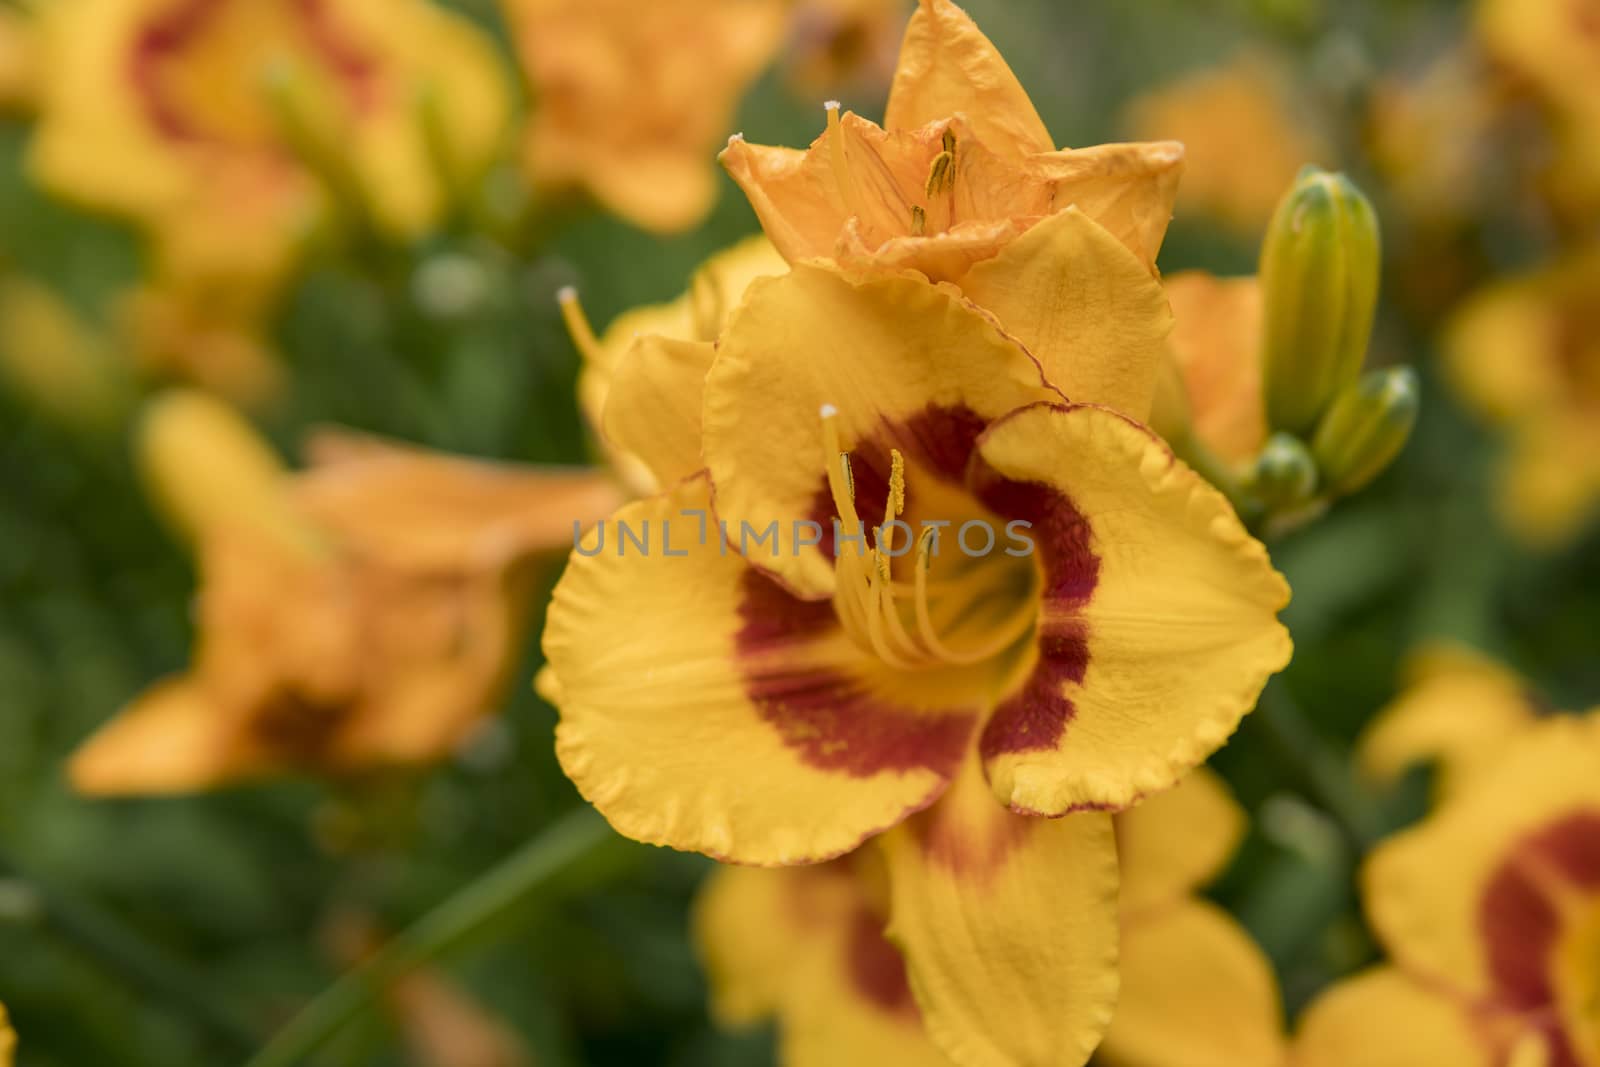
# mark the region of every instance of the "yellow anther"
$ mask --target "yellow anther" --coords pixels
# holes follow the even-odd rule
[[[912,236],[920,236],[924,234],[926,226],[926,213],[922,207],[918,206],[913,206],[911,210],[912,216],[910,231]]]
[[[942,133],[941,142],[943,151],[953,157],[955,153],[956,143],[956,139],[952,129],[948,125]]]
[[[953,153],[944,150],[932,160],[925,188],[926,195],[932,197],[951,190],[954,184]]]

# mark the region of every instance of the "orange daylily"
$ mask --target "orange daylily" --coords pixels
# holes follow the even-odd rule
[[[1221,67],[1194,73],[1139,97],[1128,108],[1129,129],[1140,139],[1172,139],[1185,145],[1187,163],[1179,201],[1186,210],[1210,215],[1244,235],[1255,237],[1265,228],[1283,192],[1303,166],[1324,156],[1327,151],[1302,116],[1296,114],[1288,95],[1288,78],[1268,60],[1247,52]]]
[[[1411,1067],[1421,1063],[1458,1067],[1589,1067],[1600,1062],[1600,860],[1600,710],[1581,716],[1551,716],[1503,743],[1496,759],[1473,774],[1469,789],[1451,792],[1439,809],[1417,826],[1382,843],[1363,867],[1363,895],[1369,919],[1392,962],[1334,986],[1307,1010],[1295,1048],[1294,1067]]]
[[[1162,283],[1173,310],[1175,326],[1167,341],[1174,375],[1162,385],[1171,393],[1157,401],[1154,426],[1177,445],[1190,436],[1237,472],[1253,461],[1268,437],[1262,388],[1262,293],[1257,277],[1218,278],[1200,270],[1168,275]]]
[[[776,1016],[780,1026],[780,1062],[790,1067],[831,1064],[882,1064],[943,1067],[951,1062],[930,1036],[908,982],[905,958],[884,930],[888,915],[886,874],[878,853],[867,851],[827,865],[772,870],[723,866],[710,878],[696,906],[696,937],[710,979],[714,1014],[726,1025],[741,1026]],[[1201,769],[1178,786],[1114,818],[1121,877],[1120,993],[1110,1028],[1095,1060],[1116,1067],[1173,1067],[1178,1064],[1233,1064],[1242,1067],[1280,1067],[1284,1052],[1278,991],[1269,964],[1246,934],[1223,911],[1191,895],[1226,863],[1240,835],[1242,815],[1218,779]]]
[[[340,0],[317,4],[270,0],[80,0],[42,6],[40,125],[29,162],[42,184],[62,195],[129,217],[155,237],[162,274],[274,280],[283,273],[299,239],[316,223],[330,183],[339,197],[358,199],[379,225],[412,234],[438,217],[447,189],[434,139],[442,138],[450,167],[465,174],[485,164],[499,142],[509,111],[509,94],[491,41],[465,20],[426,0]]]
[[[1448,377],[1464,400],[1488,420],[1505,428],[1510,447],[1502,475],[1501,510],[1513,530],[1534,545],[1560,544],[1577,534],[1600,501],[1600,311],[1593,296],[1600,281],[1600,249],[1591,248],[1527,276],[1495,282],[1469,301],[1450,323],[1444,345]]]
[[[10,7],[0,7],[0,112],[26,109],[32,105],[36,80],[36,49],[30,17]]]
[[[793,5],[785,61],[792,79],[803,94],[816,98],[819,94],[848,86],[885,87],[893,75],[895,55],[909,7],[907,0],[799,0]]]
[[[605,208],[646,229],[672,233],[698,225],[710,210],[716,197],[716,176],[707,159],[715,144],[727,135],[740,95],[769,62],[781,39],[784,16],[783,0],[685,0],[642,4],[626,0],[503,0],[536,103],[527,134],[526,160],[536,184],[548,189],[577,186],[587,189]]]
[[[948,0],[922,0],[907,29],[882,127],[830,103],[827,130],[805,151],[755,145],[735,137],[719,158],[749,199],[768,237],[790,263],[824,257],[849,270],[884,273],[912,268],[934,282],[952,282],[1034,353],[1069,397],[1100,394],[1120,381],[1128,387],[1108,400],[1139,419],[1149,412],[1128,404],[1153,381],[1167,324],[1153,265],[1169,220],[1183,156],[1175,143],[1112,145],[1058,151],[1024,90],[998,52],[967,15]],[[1114,378],[1082,384],[1072,376],[1086,338],[1063,335],[1062,324],[1073,320],[1070,305],[1099,301],[1122,305],[1130,319],[1150,324],[1151,337],[1121,340],[1127,361]],[[1130,253],[1108,276],[1081,276],[1070,269],[1096,234],[1109,235]]]
[[[614,508],[619,496],[606,481],[580,472],[525,470],[436,455],[371,439],[331,434],[314,443],[311,469],[292,478],[230,412],[201,395],[180,393],[158,400],[144,421],[141,456],[157,500],[196,543],[202,581],[197,610],[199,638],[190,671],[156,684],[86,742],[71,759],[71,780],[82,792],[106,794],[183,792],[296,769],[338,772],[435,760],[449,751],[489,712],[517,652],[526,603],[521,564],[536,552],[568,544],[575,528]]]

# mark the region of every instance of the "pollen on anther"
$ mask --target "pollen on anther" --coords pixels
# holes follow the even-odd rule
[[[838,414],[838,410],[836,406],[830,403],[824,403],[820,409],[820,417],[826,419],[834,416]]]
[[[841,108],[841,104],[839,100],[833,99],[835,100],[829,100],[824,103],[825,110],[832,111],[836,111]]]
[[[567,285],[557,289],[556,298],[559,303],[565,304],[576,300],[578,296],[576,287],[571,285]]]
[[[745,140],[745,136],[741,131],[730,135],[727,142],[730,146],[737,143],[743,143]]]

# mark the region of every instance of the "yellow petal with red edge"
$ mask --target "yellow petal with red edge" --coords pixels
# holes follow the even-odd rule
[[[1040,222],[988,260],[973,267],[960,282],[966,296],[990,312],[1041,362],[1046,378],[1072,402],[1103,404],[1138,419],[1149,417],[1157,374],[1173,319],[1160,285],[1137,259],[1107,231],[1075,207]]]
[[[621,357],[605,408],[604,432],[613,445],[640,458],[650,469],[660,485],[669,485],[701,470],[701,410],[705,378],[716,350],[713,342],[676,340],[656,335],[638,336]]]
[[[619,831],[633,838],[756,865],[808,862],[840,855],[931,802],[942,792],[971,741],[978,699],[953,671],[893,672],[859,650],[839,628],[831,603],[797,601],[719,541],[707,481],[699,476],[624,509],[588,536],[555,591],[543,641],[561,705],[556,750],[567,775]],[[637,548],[641,537],[649,537],[649,555]]]
[[[1125,918],[1182,898],[1213,880],[1227,866],[1245,831],[1246,816],[1220,777],[1202,766],[1185,777],[1176,787],[1152,796],[1116,816],[1115,825],[1121,871],[1121,906]]]
[[[1261,950],[1226,911],[1207,901],[1187,898],[1124,922],[1121,945],[1121,989],[1115,1016],[1096,1058],[1110,1067],[1281,1067],[1285,1051],[1282,1011],[1276,976]]]
[[[1181,374],[1194,432],[1203,444],[1225,460],[1239,465],[1252,460],[1267,438],[1262,392],[1261,363],[1259,357],[1262,318],[1261,289],[1255,277],[1220,279],[1198,270],[1168,276],[1163,283],[1176,323],[1168,343]]]
[[[1368,726],[1358,747],[1362,772],[1382,783],[1391,783],[1411,768],[1427,763],[1437,763],[1436,794],[1441,798],[1460,794],[1476,777],[1497,765],[1509,741],[1535,725],[1536,717],[1523,680],[1503,666],[1469,650],[1447,647],[1424,650],[1420,676]]]
[[[964,113],[982,141],[993,151],[1017,156],[1048,152],[1056,147],[1027,94],[999,52],[966,13],[949,0],[923,0],[908,24],[885,112],[884,126],[890,130],[915,128],[960,112]]]
[[[155,684],[91,736],[72,756],[67,770],[73,789],[88,795],[173,794],[192,792],[240,777],[263,765],[240,741],[238,717],[216,703],[200,684],[189,678],[176,678]]]
[[[1291,1067],[1489,1067],[1499,1061],[1484,1036],[1475,1030],[1466,1006],[1390,967],[1379,967],[1334,985],[1310,1005],[1301,1021],[1289,1061]]]
[[[1498,766],[1473,780],[1469,789],[1419,825],[1387,840],[1370,856],[1362,872],[1363,896],[1371,924],[1396,963],[1407,971],[1470,996],[1518,1007],[1548,1004],[1554,995],[1545,961],[1569,925],[1565,896],[1600,893],[1600,714],[1581,717],[1557,716],[1541,722],[1505,748]]]
[[[1039,404],[993,423],[978,442],[982,465],[973,473],[981,498],[1010,519],[1027,511],[1047,587],[1040,607],[1037,663],[1021,688],[1002,702],[987,723],[980,743],[994,794],[1016,810],[1051,815],[1087,808],[1119,809],[1172,785],[1224,743],[1254,703],[1268,677],[1288,663],[1292,642],[1275,615],[1290,598],[1287,585],[1220,493],[1174,457],[1147,428],[1103,407]]]
[[[622,503],[622,492],[606,473],[579,469],[529,467],[455,457],[396,442],[343,431],[321,431],[310,440],[307,452],[312,468],[295,479],[294,494],[300,509],[350,547],[389,566],[416,570],[463,571],[504,564],[534,553],[568,548],[575,543],[575,530],[587,529]]]
[[[819,548],[799,545],[808,533],[795,523],[810,519],[827,526],[835,516],[826,481],[827,463],[836,462],[824,442],[822,408],[836,407],[841,449],[849,451],[868,438],[904,452],[912,494],[960,484],[971,443],[986,422],[1022,404],[1060,396],[1044,385],[1037,363],[997,329],[989,318],[950,292],[910,277],[849,278],[827,267],[806,262],[782,277],[755,282],[724,334],[706,382],[703,452],[715,486],[718,512],[735,538],[742,528],[761,533],[776,524],[777,541],[752,559],[802,596],[823,597],[834,589],[833,561]]]
[[[938,803],[883,838],[890,883],[890,937],[904,952],[912,988],[934,1043],[962,1067],[1008,1067],[1045,1064],[1072,1067],[1085,1063],[1109,1023],[1117,994],[1117,864],[1110,816],[1088,812],[1050,821],[1015,815],[994,804],[976,759],[968,759],[957,781]]]
[[[780,1032],[780,1061],[789,1067],[831,1067],[836,1064],[872,1067],[886,1063],[938,1067],[949,1064],[927,1037],[906,980],[903,958],[882,933],[883,925],[853,864],[845,861],[814,867],[781,869],[723,868],[711,877],[696,906],[696,936],[712,987],[713,1011],[724,1024],[741,1025],[776,1015]]]

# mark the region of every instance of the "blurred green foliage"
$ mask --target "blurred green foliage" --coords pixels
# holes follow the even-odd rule
[[[141,1067],[233,1063],[339,972],[319,934],[331,913],[357,908],[398,929],[579,803],[551,754],[554,713],[532,694],[538,623],[500,721],[451,764],[413,777],[339,784],[294,780],[175,800],[83,801],[64,787],[61,762],[76,744],[146,684],[186,662],[194,570],[141,499],[121,435],[87,436],[53,424],[0,391],[0,996],[15,1017],[26,1067]],[[554,291],[577,283],[597,325],[632,305],[674,296],[701,258],[756,227],[751,211],[727,181],[716,214],[694,234],[665,240],[576,207],[549,220],[549,242],[524,253],[467,232],[445,233],[373,263],[322,253],[307,266],[276,327],[294,382],[285,403],[264,416],[267,430],[289,455],[307,426],[332,421],[467,453],[544,462],[583,462],[589,448],[572,400],[577,359],[559,325]],[[1339,753],[1394,691],[1400,658],[1422,638],[1451,636],[1486,648],[1528,675],[1551,706],[1583,707],[1600,699],[1600,536],[1541,557],[1518,550],[1492,518],[1487,483],[1498,445],[1455,408],[1433,369],[1434,322],[1408,318],[1385,298],[1374,363],[1414,362],[1422,372],[1423,414],[1411,447],[1377,485],[1273,549],[1296,594],[1287,616],[1298,650],[1272,697],[1299,703],[1315,726],[1314,745]],[[1390,225],[1381,185],[1362,164],[1352,98],[1369,72],[1414,63],[1461,32],[1465,13],[1452,3],[1195,0],[972,0],[966,5],[1011,61],[1061,144],[1119,139],[1118,107],[1135,92],[1228,57],[1245,43],[1282,51],[1334,124],[1340,158],[1314,161],[1348,170],[1377,200],[1391,260],[1406,231]],[[538,1064],[735,1066],[771,1062],[771,1034],[723,1035],[711,1028],[687,931],[688,903],[707,861],[629,845],[624,864],[534,902],[494,937],[447,961],[452,974],[523,1037]],[[1214,895],[1243,918],[1277,966],[1290,1008],[1373,954],[1351,888],[1356,852],[1320,808],[1296,745],[1252,720],[1214,762],[1256,818],[1249,840]],[[23,179],[24,124],[0,125],[0,266],[50,284],[87,317],[106,324],[111,298],[140,274],[140,249],[119,227],[56,204]],[[822,126],[819,102],[796,99],[774,73],[747,98],[739,122],[752,141],[804,145]],[[1161,258],[1164,270],[1252,271],[1254,242],[1180,217]],[[72,922],[75,906],[136,934],[153,958],[194,976],[208,1008],[158,984]],[[406,1063],[388,1019],[372,1017],[329,1050],[328,1064]],[[1519,231],[1489,219],[1476,252],[1494,269],[1511,269],[1531,252]],[[1381,817],[1392,827],[1422,810],[1421,781],[1383,799]],[[440,302],[440,275],[469,281],[465,299]],[[880,99],[847,99],[847,106],[876,115]]]

